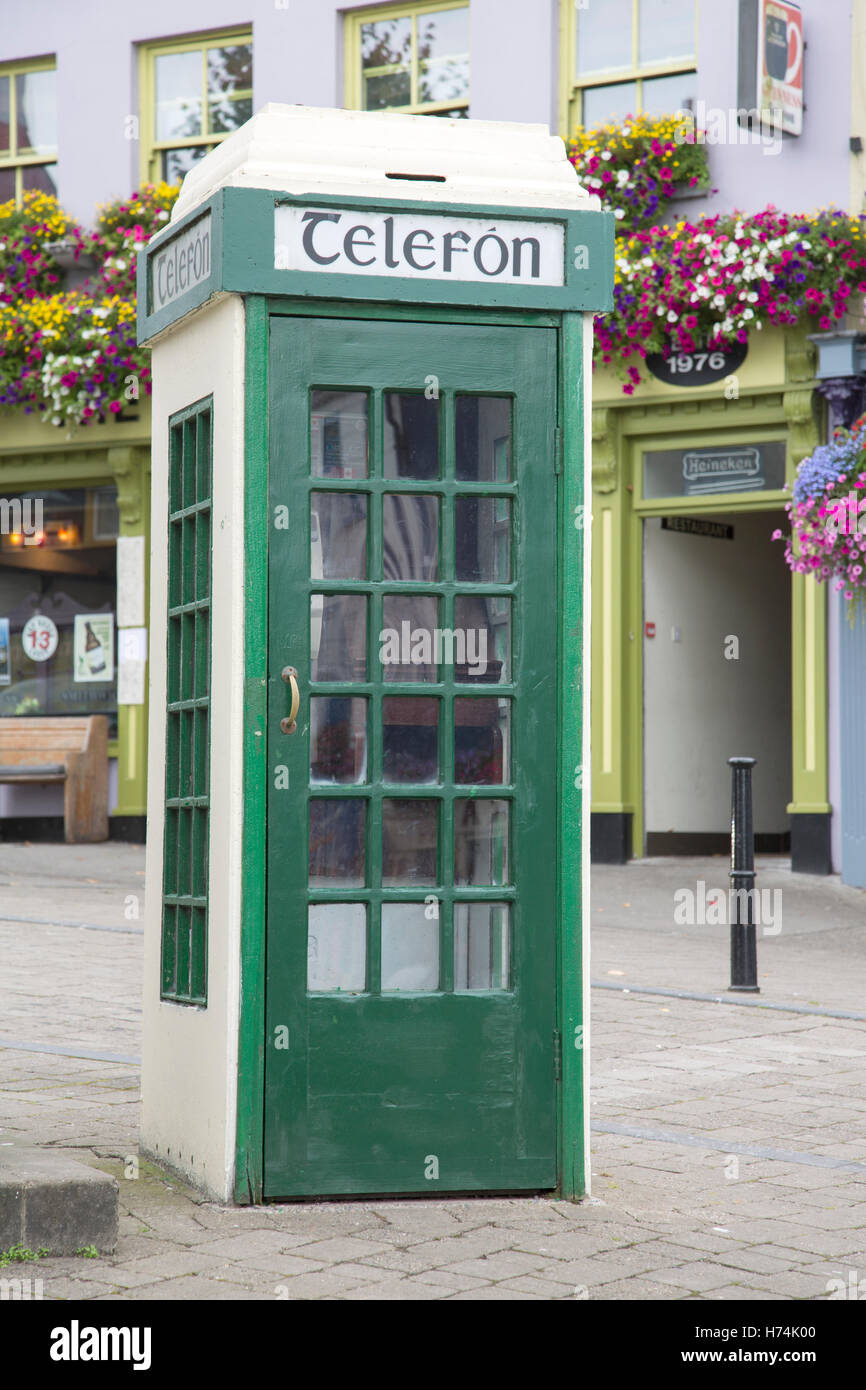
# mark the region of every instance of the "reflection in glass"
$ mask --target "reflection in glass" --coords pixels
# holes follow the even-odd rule
[[[455,630],[464,634],[467,661],[455,666],[454,679],[458,682],[505,682],[511,680],[511,599],[507,596],[465,594],[455,596]]]
[[[311,472],[314,477],[362,478],[367,476],[368,404],[367,393],[362,391],[336,391],[312,390],[311,397],[310,433],[311,457]]]
[[[309,992],[342,991],[364,991],[366,984],[366,906],[362,903],[330,903],[311,905],[308,910],[307,988]]]
[[[49,164],[24,166],[21,171],[22,177],[22,192],[39,191],[56,197],[57,189],[56,163]],[[14,195],[14,189],[10,196]],[[0,195],[0,201],[4,200]]]
[[[455,782],[464,785],[496,785],[509,782],[510,776],[510,701],[483,697],[456,697],[454,704],[455,730]]]
[[[510,581],[510,498],[474,496],[455,498],[456,576],[458,580],[504,583]]]
[[[313,492],[311,497],[310,537],[311,541],[311,578],[316,579],[362,579],[366,577],[367,524],[367,498],[365,494],[341,492]]]
[[[208,153],[208,147],[203,144],[191,147],[166,150],[162,152],[162,162],[163,178],[166,183],[173,184],[181,182],[189,170]]]
[[[419,67],[419,101],[424,102],[439,102],[465,99],[469,92],[469,20],[468,7],[464,7],[419,15],[417,21],[417,36]]]
[[[364,110],[379,110],[410,105],[411,99],[411,76],[408,70],[399,69],[393,73],[381,75],[366,75],[364,80],[365,98]]]
[[[438,848],[438,801],[434,800],[385,798],[382,804],[382,882],[385,887],[397,887],[434,884],[437,878]]]
[[[508,990],[510,985],[510,909],[506,903],[477,902],[473,903],[454,903],[454,991],[485,990]]]
[[[428,918],[424,903],[384,903],[381,908],[381,987],[383,991],[435,991],[439,985],[439,917]]]
[[[511,476],[511,398],[466,395],[457,397],[455,413],[456,447],[456,478],[461,481],[486,482],[508,482]]]
[[[693,71],[687,73],[644,80],[642,84],[642,111],[652,115],[664,115],[674,111],[681,111],[689,109],[686,104],[695,100],[697,92],[697,74]]]
[[[434,495],[405,494],[385,494],[383,498],[383,549],[384,579],[389,580],[437,580],[438,573],[439,500]]]
[[[363,887],[365,882],[365,843],[366,799],[357,798],[316,798],[309,801],[309,882],[311,886],[345,886]]]
[[[422,394],[406,394],[387,391],[384,396],[384,477],[426,480],[439,477],[439,455],[438,436],[439,404],[437,399],[428,399]]]
[[[432,595],[416,595],[394,594],[383,597],[383,628],[379,636],[379,656],[385,682],[418,682],[435,681],[437,677],[434,636],[438,624],[439,599]]]
[[[311,681],[366,680],[366,597],[362,595],[340,594],[334,595],[312,594],[310,599],[311,655]]]
[[[509,804],[506,800],[478,798],[474,799],[457,799],[454,803],[454,849],[455,857],[454,878],[455,884],[475,886],[502,886],[508,882],[508,826]]]
[[[208,132],[228,132],[236,129],[252,116],[252,46],[248,44],[236,44],[207,49],[207,77],[209,116]]]
[[[310,697],[310,775],[312,784],[356,784],[366,781],[367,743],[367,702],[363,698],[323,697]]]
[[[383,775],[386,782],[407,783],[435,783],[438,779],[438,723],[439,703],[438,699],[410,696],[386,696],[383,701]]]
[[[7,154],[10,149],[11,132],[10,121],[10,85],[11,81],[10,77],[0,75],[0,154]],[[13,182],[13,194],[14,192],[14,180]]]
[[[56,72],[52,70],[16,75],[17,129],[17,152],[20,156],[54,152],[57,147]]]
[[[200,50],[187,52],[156,55],[154,62],[156,106],[156,139],[163,140],[202,134],[202,58]]]
[[[588,128],[609,120],[619,121],[638,110],[638,95],[636,82],[625,82],[615,84],[584,88],[582,100],[582,124]]]
[[[412,19],[408,16],[361,25],[361,54],[364,83],[363,109],[370,110],[411,104]]]
[[[580,6],[577,15],[576,57],[578,75],[632,67],[633,0],[605,0],[603,5]]]
[[[693,57],[696,49],[696,0],[640,0],[639,21],[638,60],[641,65]]]

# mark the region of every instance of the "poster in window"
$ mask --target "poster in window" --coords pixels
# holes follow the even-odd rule
[[[11,683],[10,655],[10,626],[8,618],[0,618],[0,685],[6,685]]]
[[[114,677],[113,631],[114,625],[114,613],[76,614],[74,622],[74,641],[73,674],[75,682],[111,682]]]

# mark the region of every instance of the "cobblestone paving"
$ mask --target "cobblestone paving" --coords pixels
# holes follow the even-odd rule
[[[829,1280],[866,1277],[866,1022],[619,991],[633,984],[715,994],[727,986],[727,929],[674,926],[671,893],[700,879],[725,887],[722,861],[666,861],[593,872],[593,978],[619,988],[593,990],[593,1198],[576,1206],[542,1198],[287,1204],[243,1210],[205,1202],[176,1179],[137,1158],[137,1119],[141,935],[129,900],[141,894],[143,855],[131,847],[0,846],[0,912],[31,921],[0,920],[0,1143],[59,1145],[116,1174],[120,1182],[121,1236],[113,1257],[46,1259],[38,1266],[47,1299],[467,1299],[774,1300],[827,1298]],[[866,896],[827,880],[792,876],[778,860],[764,867],[764,881],[785,886],[783,932],[758,941],[763,999],[866,1013]],[[60,921],[84,921],[119,932],[53,925]]]

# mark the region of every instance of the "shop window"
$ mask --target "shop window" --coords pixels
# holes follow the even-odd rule
[[[691,107],[696,96],[697,0],[605,0],[603,5],[577,0],[562,0],[562,128],[567,137],[579,124],[589,128],[609,119],[620,120],[630,114],[662,115]]]
[[[0,66],[0,204],[12,200],[20,207],[24,192],[39,191],[52,195],[56,194],[57,128],[56,91],[56,74],[54,60],[43,60]]]
[[[161,998],[181,1003],[204,1005],[207,993],[211,637],[211,535],[212,401],[208,399],[172,417],[169,424],[169,505],[166,768]]]
[[[204,36],[193,39],[142,46],[140,50],[140,75],[142,150],[141,178],[153,182],[163,180],[170,184],[179,183],[194,164],[252,116],[252,33],[245,31]]]
[[[359,12],[346,17],[346,61],[347,107],[369,111],[393,110],[408,113],[462,117],[469,116],[469,5],[462,0],[433,3],[392,5]]]
[[[116,527],[109,536],[99,526],[99,514],[116,507],[116,489],[52,489],[0,499],[0,715],[72,715],[105,714],[109,720],[109,738],[117,735],[116,657],[115,653]]]

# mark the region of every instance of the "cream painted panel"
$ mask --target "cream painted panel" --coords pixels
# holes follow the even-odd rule
[[[242,738],[244,635],[243,583],[244,471],[244,312],[241,298],[229,297],[208,306],[162,337],[154,348],[150,705],[150,742],[145,947],[142,1142],[146,1152],[178,1169],[217,1199],[231,1196],[234,1164],[239,1003]],[[165,647],[167,563],[167,472],[168,418],[177,411],[213,394],[213,504],[211,774],[208,975],[208,1007],[199,1008],[160,1001],[160,910],[164,827]]]

